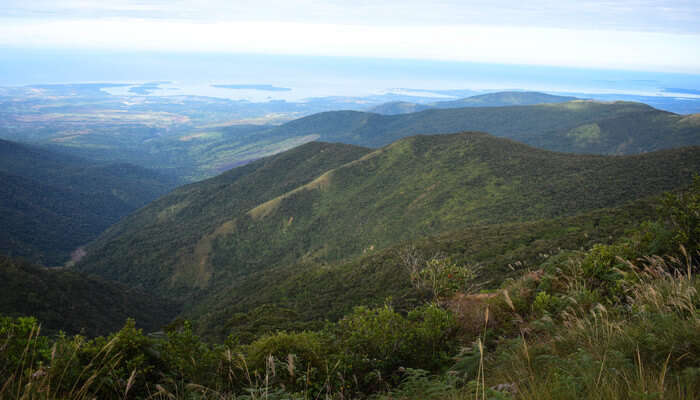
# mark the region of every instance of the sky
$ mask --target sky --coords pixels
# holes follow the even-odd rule
[[[101,0],[0,0],[0,48],[49,49],[274,54],[458,61],[523,65],[538,65],[671,72],[700,73],[700,0],[659,1],[635,0],[552,1],[538,0],[437,0],[329,1],[307,0]]]

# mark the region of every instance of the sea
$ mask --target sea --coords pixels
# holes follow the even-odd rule
[[[618,95],[655,97],[700,103],[700,73],[684,73],[595,69],[586,68],[476,63],[426,60],[246,54],[131,52],[121,51],[91,51],[67,49],[0,48],[0,86],[18,86],[44,84],[109,82],[137,85],[156,81],[142,94],[158,96],[179,95],[198,95],[261,102],[274,100],[301,101],[311,98],[335,96],[356,97],[396,93],[425,98],[447,99],[485,92],[505,90],[529,90],[560,94],[594,94],[613,98]],[[128,94],[131,86],[104,88],[111,94]]]

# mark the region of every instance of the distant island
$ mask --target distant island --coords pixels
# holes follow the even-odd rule
[[[264,84],[212,84],[211,87],[230,89],[237,89],[235,90],[244,89],[265,91],[291,91],[291,88],[278,87],[270,85]]]
[[[168,84],[172,82],[166,81],[156,81],[154,82],[147,82],[137,86],[131,87],[128,92],[132,93],[146,95],[150,94],[154,91],[160,89],[160,85],[164,84]]]

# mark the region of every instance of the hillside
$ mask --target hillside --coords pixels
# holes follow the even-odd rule
[[[127,318],[136,318],[139,325],[148,331],[158,330],[172,319],[178,312],[178,307],[172,302],[121,285],[60,268],[48,268],[0,255],[0,316],[34,316],[42,323],[42,333],[49,334],[63,331],[69,334],[79,333],[90,336],[103,335],[121,328]]]
[[[110,279],[116,279],[147,289],[161,288],[164,294],[176,295],[181,292],[177,288],[185,287],[187,293],[198,287],[206,287],[211,277],[199,270],[206,267],[206,258],[214,243],[208,239],[228,229],[227,221],[236,216],[241,215],[262,202],[273,199],[295,188],[308,183],[324,172],[359,158],[368,153],[369,149],[348,145],[320,143],[309,143],[283,153],[256,161],[201,182],[184,186],[157,200],[111,227],[88,247],[88,254],[82,263],[78,265],[79,269],[99,274]]]
[[[59,121],[24,123],[17,122],[12,128],[0,128],[0,136],[20,140],[36,140],[58,151],[92,159],[106,161],[120,160],[173,175],[189,183],[214,176],[233,167],[316,140],[345,143],[373,147],[381,147],[401,138],[418,134],[453,133],[463,131],[482,131],[550,150],[579,153],[606,154],[633,154],[661,149],[700,144],[698,136],[700,122],[696,115],[683,116],[654,109],[642,103],[622,102],[611,103],[579,100],[557,103],[569,98],[526,92],[501,92],[456,101],[430,105],[431,109],[425,110],[426,106],[412,103],[391,103],[377,110],[380,114],[354,111],[329,111],[289,121],[294,115],[273,113],[257,119],[229,120],[192,125],[187,118],[180,120],[171,112],[190,107],[206,107],[202,104],[195,106],[186,101],[157,113],[133,114],[120,111],[115,122],[85,120],[79,115],[66,115],[66,125]],[[126,117],[162,122],[166,125],[146,126],[121,120]],[[231,107],[221,104],[215,105],[204,103],[221,111]],[[201,110],[194,113],[201,116],[210,115]],[[548,104],[525,105],[544,101]]]
[[[246,311],[226,316],[210,325],[224,341],[212,342],[201,339],[187,320],[173,321],[161,335],[146,335],[129,320],[118,332],[88,340],[80,336],[36,337],[36,319],[0,317],[0,345],[6,357],[0,357],[1,397],[75,398],[85,396],[109,399],[158,397],[185,398],[213,395],[218,398],[270,398],[485,399],[619,399],[642,398],[696,399],[700,384],[697,371],[700,366],[698,272],[700,177],[690,187],[653,199],[570,218],[523,224],[506,224],[441,235],[419,243],[420,251],[441,249],[481,260],[472,244],[512,257],[518,253],[533,262],[524,268],[517,262],[508,277],[486,290],[473,287],[475,265],[422,254],[414,260],[402,256],[406,248],[371,255],[349,264],[332,266],[320,265],[299,271],[290,266],[268,271],[274,285],[248,288],[260,298],[276,302],[253,308],[229,298],[221,298]],[[527,255],[558,243],[583,246],[580,250],[553,249],[534,258]],[[324,313],[332,318],[311,323],[306,318]],[[377,301],[385,292],[401,296]],[[406,304],[405,292],[413,292],[413,303]],[[341,311],[357,301],[367,305]]]
[[[188,319],[195,321],[205,336],[222,338],[234,331],[243,342],[267,332],[279,330],[319,328],[327,320],[337,320],[357,306],[380,307],[390,298],[393,306],[400,310],[408,310],[424,301],[424,297],[412,287],[403,257],[409,252],[424,260],[439,255],[448,257],[458,265],[480,265],[479,280],[489,288],[497,287],[506,279],[518,276],[563,250],[588,249],[597,243],[608,243],[642,221],[656,216],[656,198],[628,202],[620,207],[601,209],[578,215],[528,222],[481,225],[419,238],[380,250],[368,252],[351,260],[328,264],[324,263],[304,262],[283,265],[252,274],[243,281],[217,291],[185,314]]]
[[[393,102],[388,102],[371,108],[367,110],[368,112],[385,115],[395,115],[404,114],[422,111],[432,108],[434,108],[430,105],[426,104],[421,104],[409,102],[401,101],[397,101]]]
[[[578,100],[577,98],[566,96],[559,96],[536,92],[526,92],[512,91],[510,92],[498,92],[472,96],[465,98],[456,100],[435,102],[426,104],[422,104],[407,102],[389,102],[370,108],[368,112],[386,115],[393,115],[404,114],[422,111],[434,108],[447,109],[452,108],[475,107],[496,107],[526,105],[532,105],[550,103],[560,103]]]
[[[498,107],[507,106],[530,105],[553,103],[561,103],[573,101],[578,99],[574,97],[566,96],[560,96],[537,92],[506,91],[473,96],[462,99],[451,101],[443,101],[430,104],[435,108],[450,108],[473,107]]]
[[[178,189],[112,227],[87,249],[88,254],[77,267],[81,270],[186,300],[191,307],[269,268],[303,262],[333,263],[386,248],[403,241],[479,225],[521,222],[575,215],[601,208],[619,206],[626,202],[689,184],[693,173],[700,170],[699,148],[671,150],[636,156],[615,157],[573,155],[544,151],[481,133],[407,137],[376,151],[344,145],[313,143],[233,170],[222,176]]]
[[[383,146],[401,138],[417,134],[440,134],[464,131],[481,131],[522,142],[537,147],[550,150],[577,153],[608,154],[635,154],[669,148],[700,144],[700,117],[696,115],[684,116],[658,110],[640,103],[620,102],[609,103],[578,100],[565,103],[502,107],[473,107],[450,109],[433,109],[420,112],[400,115],[383,115],[350,111],[341,111],[321,113],[302,118],[268,130],[262,137],[279,140],[314,135],[321,141],[340,142],[372,147]]]
[[[141,207],[176,186],[177,179],[128,164],[110,164],[94,162],[49,151],[39,148],[0,140],[0,225],[4,226],[0,234],[0,252],[14,256],[19,256],[48,265],[59,265],[66,261],[73,250],[93,239],[101,232],[124,216]]]

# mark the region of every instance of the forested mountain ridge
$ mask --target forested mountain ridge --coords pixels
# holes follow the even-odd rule
[[[643,220],[656,217],[658,198],[654,196],[624,204],[619,207],[600,209],[577,215],[525,222],[479,225],[402,242],[387,248],[368,251],[357,257],[335,263],[315,262],[305,260],[255,272],[229,287],[223,287],[184,313],[185,317],[195,322],[204,335],[222,339],[232,333],[245,342],[267,332],[283,329],[305,329],[321,327],[325,320],[337,320],[357,306],[380,307],[390,299],[392,305],[400,310],[408,310],[426,300],[411,285],[410,271],[406,264],[406,255],[425,260],[435,257],[447,257],[458,265],[479,266],[479,279],[485,289],[497,287],[506,279],[517,277],[547,258],[564,250],[587,249],[597,243],[609,243]]]
[[[578,100],[577,97],[553,95],[539,92],[507,91],[502,92],[498,92],[472,96],[462,99],[447,101],[442,101],[431,104],[437,108],[483,107],[517,106],[520,105],[532,105],[550,103],[561,103]]]
[[[179,310],[175,302],[162,299],[144,292],[129,288],[124,285],[85,275],[63,268],[47,268],[24,261],[0,255],[0,316],[34,316],[42,322],[42,334],[55,334],[61,331],[71,334],[81,334],[89,336],[103,335],[121,328],[128,318],[136,318],[140,327],[150,331],[156,331],[169,322],[178,314]]]
[[[657,110],[645,104],[628,102],[615,102],[611,103],[585,100],[577,100],[563,103],[500,107],[472,107],[448,109],[432,109],[419,112],[399,115],[384,115],[351,111],[335,111],[316,114],[295,120],[266,131],[263,137],[277,139],[315,135],[322,141],[340,142],[372,147],[383,146],[401,138],[418,134],[443,134],[464,131],[480,131],[507,138],[548,150],[576,153],[607,154],[635,154],[669,148],[700,144],[700,118],[696,115],[685,116]]]
[[[700,166],[699,148],[686,148],[633,156],[587,156],[548,152],[479,132],[447,135],[418,136],[407,138],[375,151],[346,145],[311,143],[228,172],[218,177],[178,189],[114,226],[87,248],[87,255],[76,268],[187,301],[187,307],[208,302],[254,275],[273,267],[303,262],[333,263],[392,246],[403,241],[479,225],[520,222],[575,215],[601,208],[618,206],[629,201],[687,185]]]
[[[450,108],[473,107],[493,107],[523,105],[531,105],[547,103],[558,103],[576,100],[578,98],[567,96],[560,96],[537,92],[505,91],[472,96],[466,98],[422,104],[407,102],[391,102],[382,104],[371,108],[367,111],[380,114],[391,115],[403,114],[421,111],[433,108]]]
[[[157,200],[113,226],[88,247],[87,257],[78,267],[83,270],[97,273],[111,279],[126,281],[133,285],[151,289],[155,287],[166,288],[168,293],[178,293],[178,288],[185,286],[189,292],[194,288],[208,285],[209,279],[198,270],[203,257],[210,252],[212,243],[207,238],[219,229],[226,229],[226,222],[233,216],[242,215],[262,201],[272,199],[311,181],[324,172],[361,157],[372,150],[351,145],[320,143],[316,142],[303,145],[283,153],[265,158],[234,169],[210,179],[178,188],[168,195]],[[124,262],[110,264],[121,258]]]
[[[569,98],[522,92],[503,92],[468,98],[466,103],[450,103],[449,108],[435,107],[427,110],[409,103],[395,105],[411,112],[399,115],[385,115],[356,111],[328,111],[289,121],[291,115],[277,120],[273,115],[260,121],[221,121],[201,125],[181,124],[150,127],[143,125],[100,123],[90,126],[86,133],[75,134],[75,120],[63,127],[43,122],[39,126],[19,124],[0,136],[37,140],[59,151],[93,159],[114,162],[124,161],[178,176],[184,181],[191,182],[214,176],[229,169],[315,140],[353,144],[377,148],[404,137],[420,134],[441,134],[465,131],[481,131],[516,140],[533,146],[556,151],[598,154],[634,154],[662,149],[700,144],[700,119],[695,115],[680,115],[658,110],[642,103],[581,100],[558,102]],[[529,102],[547,101],[547,104],[525,105]],[[159,120],[164,115],[148,116]],[[122,117],[131,115],[121,112]]]
[[[0,221],[4,229],[0,233],[0,252],[16,256],[20,256],[48,265],[59,265],[66,261],[71,251],[93,239],[101,232],[124,216],[162,195],[177,185],[178,179],[125,163],[99,163],[46,150],[41,148],[0,140],[0,178],[3,183],[0,188]]]
[[[394,115],[405,114],[422,111],[433,108],[428,104],[422,104],[403,101],[394,101],[392,102],[388,102],[371,108],[367,110],[367,112],[385,115]]]

